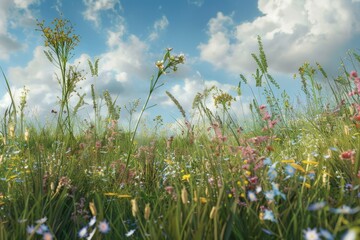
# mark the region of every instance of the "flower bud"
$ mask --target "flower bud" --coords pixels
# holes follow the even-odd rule
[[[149,220],[150,216],[151,208],[150,209],[150,204],[148,204],[150,203],[146,204],[144,212],[144,216],[145,220]]]

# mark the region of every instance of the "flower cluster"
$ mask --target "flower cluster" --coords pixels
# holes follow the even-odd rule
[[[260,105],[259,108],[260,113],[262,117],[262,121],[263,120],[267,122],[267,126],[263,128],[263,132],[264,131],[274,128],[275,125],[277,124],[278,120],[274,119],[272,119],[272,117],[268,111],[267,110],[265,105]]]
[[[70,25],[69,27],[69,22],[68,20],[60,19],[57,18],[51,23],[55,26],[52,28],[44,26],[44,22],[40,22],[37,24],[42,32],[45,40],[45,46],[50,48],[55,51],[62,49],[69,51],[73,49],[79,42],[79,36],[73,33],[73,29]]]
[[[185,62],[185,58],[184,54],[175,55],[171,55],[172,48],[167,48],[166,50],[166,54],[165,54],[163,59],[158,61],[156,61],[155,65],[159,70],[159,74],[166,73],[168,72],[165,72],[169,69],[175,72],[178,68],[177,67],[178,64],[182,64]]]
[[[351,70],[349,78],[351,82],[352,81],[353,81],[355,86],[353,90],[347,94],[350,96],[359,95],[360,93],[360,77],[359,79],[358,75],[356,71],[352,71]]]

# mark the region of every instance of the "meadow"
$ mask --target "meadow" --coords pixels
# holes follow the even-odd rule
[[[11,81],[2,71],[12,102],[1,119],[0,152],[0,239],[308,239],[360,239],[360,78],[357,72],[360,61],[360,55],[353,51],[348,53],[348,64],[344,63],[337,77],[329,77],[321,65],[305,63],[299,67],[298,80],[302,82],[303,104],[294,106],[294,99],[286,93],[268,71],[268,64],[260,37],[258,37],[258,52],[249,57],[249,61],[255,61],[258,67],[251,80],[240,74],[236,97],[215,87],[207,89],[195,96],[192,110],[196,113],[197,121],[187,113],[172,93],[166,92],[184,118],[178,121],[178,134],[168,137],[160,115],[154,119],[152,128],[142,128],[144,112],[154,106],[150,96],[162,90],[164,75],[176,71],[186,61],[184,55],[173,55],[172,49],[166,49],[163,58],[154,64],[154,75],[150,78],[148,97],[143,102],[135,101],[124,109],[131,115],[128,127],[119,125],[122,109],[107,91],[100,95],[92,84],[91,104],[94,118],[81,121],[77,118],[78,112],[84,105],[84,96],[77,91],[77,82],[86,81],[84,73],[68,62],[80,40],[67,20],[56,19],[48,26],[43,22],[38,22],[38,29],[44,39],[46,57],[58,68],[57,76],[61,92],[58,105],[53,108],[54,122],[41,125],[28,120],[24,113],[27,106],[27,91],[23,92],[17,105],[10,86]],[[252,92],[251,113],[245,121],[235,118],[229,107],[236,104],[244,91]],[[92,77],[98,75],[99,59],[88,63]],[[210,110],[208,99],[213,99],[217,111]],[[77,99],[77,104],[71,105],[71,99]],[[261,103],[258,92],[266,100]]]

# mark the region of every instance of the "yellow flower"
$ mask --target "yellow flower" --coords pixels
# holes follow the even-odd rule
[[[187,174],[182,176],[182,180],[184,180],[189,181],[190,177],[190,174]]]
[[[287,159],[289,160],[283,160],[280,162],[285,163],[295,163],[295,160],[291,159]]]
[[[200,202],[204,204],[207,203],[207,199],[203,197],[200,197]]]
[[[304,186],[307,188],[311,188],[311,185],[308,183],[304,183]]]
[[[307,160],[303,160],[302,163],[312,165],[318,165],[319,163],[315,161]]]
[[[170,165],[174,163],[174,162],[168,159],[163,160]]]
[[[290,165],[294,168],[303,172],[305,172],[304,168],[299,165],[295,163],[291,163],[288,165]]]

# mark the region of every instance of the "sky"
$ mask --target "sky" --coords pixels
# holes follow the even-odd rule
[[[157,104],[147,112],[146,118],[151,119],[161,114],[165,121],[174,121],[181,118],[180,113],[164,91],[169,91],[180,103],[189,115],[193,100],[196,94],[213,85],[236,96],[234,89],[240,81],[239,74],[243,74],[250,79],[256,68],[250,53],[258,53],[257,36],[261,36],[269,66],[269,72],[294,99],[301,93],[299,80],[292,77],[306,60],[312,64],[319,62],[327,72],[335,76],[340,65],[340,60],[346,57],[346,50],[359,50],[360,22],[360,0],[183,0],[10,0],[0,0],[0,65],[10,83],[12,91],[18,102],[24,86],[29,90],[26,111],[27,116],[33,116],[37,119],[51,117],[51,110],[59,108],[58,99],[60,92],[55,75],[56,70],[43,53],[44,43],[36,24],[37,20],[44,20],[47,26],[55,18],[61,16],[69,20],[80,37],[80,41],[70,62],[79,66],[86,73],[86,79],[78,84],[78,92],[87,94],[86,100],[87,106],[80,111],[84,118],[92,116],[90,87],[93,83],[99,96],[107,89],[122,108],[122,121],[128,118],[124,106],[139,98],[142,104],[147,95],[151,76],[157,73],[155,62],[161,59],[167,48],[172,47],[174,54],[184,54],[186,58],[185,64],[180,66],[178,72],[165,75],[160,82],[165,84],[155,92],[151,99],[150,105]],[[243,94],[232,106],[232,110],[238,114],[246,115],[249,111],[248,105],[252,98],[251,92],[244,87]],[[3,76],[0,85],[0,114],[11,104]],[[87,61],[99,58],[99,76],[95,78],[91,77]],[[209,105],[213,104],[210,98]]]

